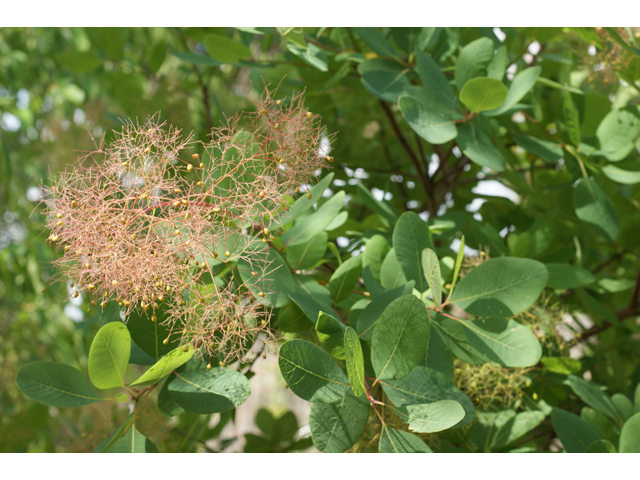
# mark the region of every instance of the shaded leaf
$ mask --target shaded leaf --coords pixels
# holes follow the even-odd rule
[[[333,403],[312,403],[309,419],[309,425],[314,445],[321,451],[328,453],[341,453],[346,451],[356,443],[366,428],[369,416],[370,406],[365,397],[357,398],[348,390],[346,394],[340,401]]]
[[[151,385],[170,373],[193,357],[194,349],[192,345],[185,346],[181,346],[173,350],[163,357],[139,378],[130,385],[132,386],[145,385]]]
[[[418,437],[409,433],[391,428],[383,424],[379,445],[379,453],[433,453],[431,449]]]
[[[210,371],[204,370],[194,370],[175,374],[177,377],[169,384],[168,389],[173,399],[186,411],[203,414],[219,413],[234,409],[246,401],[250,394],[250,390],[248,380],[244,375],[226,368],[218,368]]]
[[[397,259],[401,266],[407,279],[415,282],[416,288],[421,292],[426,291],[428,287],[423,271],[421,259],[422,251],[426,248],[434,249],[433,242],[428,224],[421,219],[415,212],[404,212],[397,222],[393,232],[393,245]]]

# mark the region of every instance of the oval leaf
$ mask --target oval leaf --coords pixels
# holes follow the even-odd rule
[[[460,93],[460,101],[473,112],[480,112],[494,109],[501,105],[507,97],[508,89],[501,81],[492,78],[484,77],[477,77],[466,82]]]
[[[323,349],[305,340],[292,340],[281,346],[278,363],[282,374],[292,392],[306,401],[322,403],[333,403],[339,401],[346,393],[351,388],[346,375]]]
[[[90,379],[97,388],[104,389],[117,387],[125,385],[124,377],[129,362],[131,350],[131,336],[126,326],[120,322],[110,322],[101,328],[96,335],[91,346],[88,359],[88,371]]]
[[[488,136],[476,126],[469,122],[459,127],[458,130],[457,142],[459,147],[466,156],[475,163],[481,166],[489,168],[499,172],[503,171],[506,167],[506,161],[498,149],[493,144]]]
[[[552,423],[556,433],[565,449],[569,453],[585,453],[588,447],[596,441],[602,440],[601,436],[596,429],[576,415],[567,411],[556,408],[552,412],[551,417]]]
[[[619,235],[620,227],[618,215],[612,202],[600,187],[594,180],[586,181],[582,178],[573,193],[573,200],[576,214],[580,220],[587,224],[595,231],[611,241],[615,241]]]
[[[433,453],[426,443],[416,436],[409,433],[391,428],[383,424],[379,445],[379,453]]]
[[[423,302],[412,295],[407,295],[392,302],[384,311],[373,331],[371,362],[379,380],[400,379],[409,373],[419,362],[425,354],[428,343],[430,328],[430,321]]]
[[[434,300],[437,305],[440,306],[442,301],[442,279],[440,265],[437,255],[432,249],[425,249],[422,253],[422,265],[425,277],[431,289]]]
[[[190,345],[186,347],[182,346],[175,349],[165,356],[148,370],[130,386],[146,385],[150,385],[155,383],[162,378],[170,373],[174,370],[188,361],[193,356],[194,352],[194,347]]]
[[[640,453],[640,413],[635,413],[623,426],[620,435],[620,440],[619,447],[621,453]]]
[[[45,362],[36,362],[21,367],[16,378],[16,382],[21,391],[34,400],[41,403],[57,407],[78,407],[104,400],[80,371],[68,365]]]
[[[532,306],[546,285],[548,274],[547,270],[543,264],[534,260],[521,258],[502,257],[489,260],[474,268],[461,279],[451,299],[451,303],[474,315],[487,316],[510,316],[518,314]]]
[[[177,377],[169,384],[168,389],[173,399],[186,411],[203,414],[219,413],[234,409],[246,401],[251,392],[247,378],[240,373],[224,368],[220,368],[216,370],[195,370],[182,373],[175,373]]]
[[[404,95],[399,98],[398,104],[403,115],[413,130],[419,135],[430,143],[435,144],[442,144],[455,138],[458,134],[454,120],[456,119],[449,110],[443,107],[427,98],[418,98],[414,96]]]
[[[341,453],[346,451],[356,443],[366,428],[369,416],[370,404],[364,397],[356,398],[350,391],[338,402],[329,404],[312,403],[309,419],[309,425],[314,445],[321,451],[327,453]]]
[[[396,411],[403,420],[408,423],[411,430],[418,433],[429,433],[441,431],[454,426],[462,420],[465,415],[465,411],[458,402],[451,400],[443,400],[432,403],[412,405],[396,409]]]
[[[422,292],[426,291],[428,287],[422,265],[421,259],[422,251],[426,248],[434,249],[432,237],[428,224],[424,221],[414,212],[405,212],[401,216],[396,225],[393,232],[393,245],[397,259],[401,266],[407,279],[415,281],[415,288]]]

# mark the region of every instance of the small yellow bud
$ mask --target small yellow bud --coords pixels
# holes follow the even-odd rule
[[[91,300],[91,305],[96,306],[97,304],[98,303],[94,300]]]
[[[187,169],[187,171],[191,171],[193,169],[193,165],[192,164],[188,164]]]
[[[226,366],[226,364],[223,360],[222,362],[221,360],[220,365],[222,367]]]
[[[174,201],[173,204],[173,206],[177,208],[178,207],[180,206],[180,202],[178,201]]]
[[[180,306],[185,306],[186,304],[187,303],[183,300],[180,300],[179,303]]]
[[[204,168],[204,163],[200,163],[199,166],[200,168]]]
[[[166,289],[167,292],[170,292],[171,291],[171,287],[169,286],[167,286]]]
[[[174,233],[176,236],[180,234],[180,232],[177,228],[174,232]]]
[[[294,194],[295,192],[296,194],[300,192],[300,190],[299,186],[296,186],[294,190]]]
[[[181,199],[182,204],[186,205],[188,204],[188,200],[185,199]]]
[[[199,160],[199,158],[200,158],[198,153],[194,153],[193,155],[192,153],[192,158],[195,160]]]
[[[327,156],[326,158],[329,163],[332,163],[334,160],[335,159],[331,156]]]
[[[53,235],[49,237],[49,240],[52,242],[54,242],[58,240],[60,238],[56,235]]]
[[[211,370],[212,366],[211,363],[208,363],[206,367],[207,370]]]
[[[62,214],[61,213],[57,213],[56,216],[58,219],[62,218]]]
[[[215,207],[212,209],[214,213],[219,213],[221,210],[221,208],[219,207]]]
[[[265,235],[268,235],[269,234],[269,230],[268,228],[264,228],[264,230],[263,230]]]
[[[121,220],[121,224],[124,225],[128,224],[127,223],[126,219],[123,217]]]
[[[268,244],[268,241],[266,237],[265,236],[262,240],[262,242],[266,244],[267,242]]]
[[[103,309],[104,308],[106,304],[107,303],[103,301],[103,302],[100,303],[100,305]]]
[[[279,159],[278,157],[278,161],[280,164],[284,164],[285,160],[281,157]]]
[[[123,162],[122,165],[123,166],[125,167],[129,165],[129,163],[127,162]]]
[[[259,292],[258,295],[262,298],[264,298],[266,296],[264,292]]]
[[[311,199],[312,196],[310,191],[307,191],[306,195],[308,199]]]
[[[268,111],[264,109],[262,109],[261,112],[262,114],[267,115],[268,113]]]
[[[218,257],[218,255],[216,251],[213,251],[212,254],[213,257],[216,258]]]
[[[164,341],[163,339],[163,344],[166,345],[168,344],[169,340],[168,336]]]
[[[89,286],[88,284],[88,288],[91,292],[92,291],[95,289],[95,285],[91,284]]]
[[[79,295],[78,291],[74,291],[73,296],[75,298],[77,298]]]
[[[204,184],[204,182],[200,181],[198,182],[197,183],[198,186],[203,186]]]
[[[232,256],[231,255],[231,254],[227,249],[225,252],[225,256],[228,257]]]
[[[533,400],[536,401],[538,400],[538,396],[537,393],[534,392],[532,396]]]
[[[117,286],[118,285],[118,281],[117,280],[113,280],[112,283],[113,286]]]
[[[120,301],[118,302],[119,306],[123,306],[123,303]]]
[[[131,239],[134,240],[136,239],[136,235],[134,233],[132,236],[131,234]]]
[[[150,154],[150,147],[148,147],[144,149],[144,153],[148,154],[149,152]]]
[[[71,203],[71,207],[73,208],[77,208],[77,203],[74,199]]]
[[[179,193],[181,192],[180,188],[176,188],[178,187],[174,188],[174,193]]]
[[[154,315],[151,316],[151,321],[154,322],[158,321],[157,320],[157,317]]]
[[[264,198],[265,197],[265,193],[261,191],[261,193],[260,191],[258,195],[260,198]]]
[[[185,243],[185,245],[188,245],[186,246],[190,245],[190,240],[186,240]]]
[[[159,308],[159,305],[158,304],[154,302],[152,306],[154,310]]]
[[[313,113],[312,115],[312,112],[308,111],[310,112],[306,112],[308,113],[306,114],[308,118],[312,117]]]
[[[266,353],[263,353],[262,356],[263,359],[266,359],[267,355],[266,357]]]
[[[132,304],[127,300],[125,300],[124,299],[123,304],[128,307],[129,306]]]
[[[146,312],[147,311],[149,310],[149,305],[147,305],[145,304],[143,308]]]
[[[279,123],[277,123],[274,125],[274,129],[276,129],[276,131],[279,127]]]
[[[270,240],[274,240],[276,238],[272,235],[269,235]]]
[[[158,301],[161,302],[164,300],[164,296],[163,295],[159,295],[161,296],[158,296]]]
[[[64,250],[67,251],[68,251],[71,247],[67,245],[67,246],[64,247]]]
[[[135,290],[135,292],[138,293],[140,292],[139,286],[138,288],[136,285]]]
[[[258,272],[253,271],[251,272],[252,276],[256,277],[254,276],[258,276]]]

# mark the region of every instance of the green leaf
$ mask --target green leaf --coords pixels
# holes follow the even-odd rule
[[[453,357],[446,343],[438,329],[432,325],[426,354],[423,360],[420,364],[421,365],[445,374],[449,379],[453,378],[454,372],[454,364]]]
[[[598,440],[590,445],[586,450],[586,453],[617,453],[615,446],[610,442],[606,440]],[[636,450],[635,453],[640,452],[640,450]]]
[[[489,39],[484,37],[476,40],[463,47],[461,51],[455,67],[455,80],[458,90],[461,91],[466,83],[473,78],[485,75],[494,55],[494,43]]]
[[[365,391],[364,359],[359,337],[353,328],[347,327],[344,333],[344,348],[346,360],[346,364],[347,372],[353,394],[357,397],[361,396]]]
[[[580,123],[579,114],[574,104],[570,93],[566,93],[564,96],[563,107],[564,118],[570,142],[576,147],[580,147]]]
[[[615,406],[617,410],[620,414],[623,421],[627,421],[634,413],[634,405],[629,398],[625,394],[617,393],[612,395],[611,399]]]
[[[247,258],[243,257],[238,261],[238,268],[241,277],[244,283],[259,302],[272,307],[278,308],[283,306],[290,302],[289,294],[296,291],[297,284],[288,266],[276,249],[266,246],[252,258],[252,263],[249,262]],[[255,277],[251,274],[255,270],[259,275]],[[264,299],[258,294],[265,293]]]
[[[419,135],[430,143],[435,144],[443,144],[455,138],[458,134],[455,124],[458,115],[452,115],[451,111],[426,97],[420,98],[408,95],[403,95],[399,97],[398,104],[403,115],[413,130]]]
[[[465,411],[465,416],[455,427],[465,426],[473,421],[475,409],[473,404],[469,398],[453,384],[452,380],[446,375],[429,368],[417,366],[405,377],[398,380],[388,380],[380,381],[386,394],[397,407],[419,404],[431,403],[442,400],[453,400],[459,403]]]
[[[543,412],[539,411],[525,411],[514,415],[503,424],[499,425],[492,438],[491,445],[492,449],[501,448],[514,442],[541,424],[547,415]]]
[[[54,56],[56,62],[69,69],[77,73],[87,73],[96,69],[102,65],[103,61],[92,53],[88,52],[67,52],[60,54]]]
[[[470,346],[489,360],[506,367],[526,367],[536,365],[541,358],[542,352],[541,345],[533,333],[527,328],[510,319],[488,317],[472,321],[446,319],[451,321],[460,323],[464,328],[464,334]]]
[[[365,308],[357,319],[356,328],[360,337],[366,341],[372,341],[374,328],[385,309],[391,302],[405,295],[409,295],[413,290],[414,281],[411,281],[404,285],[393,290],[387,291],[374,298],[369,305]]]
[[[465,415],[465,411],[458,402],[451,400],[441,400],[434,403],[410,405],[396,409],[395,410],[404,421],[409,424],[409,428],[413,431],[419,433],[429,433],[441,431],[452,427],[459,423]]]
[[[451,303],[474,315],[496,315],[499,311],[501,316],[512,316],[524,311],[533,305],[546,285],[548,274],[544,264],[527,258],[519,258],[501,257],[492,259],[477,266],[463,277],[451,299]]]
[[[508,61],[508,54],[506,46],[503,45],[497,48],[493,58],[487,68],[487,77],[492,78],[498,80],[502,80],[505,74]]]
[[[458,109],[459,103],[454,91],[447,79],[431,56],[417,49],[416,54],[417,71],[426,91],[430,92],[444,107]]]
[[[380,274],[382,286],[387,290],[391,290],[401,286],[407,283],[406,277],[399,262],[398,261],[395,253],[395,249],[391,248],[389,251],[382,264]]]
[[[431,289],[434,300],[437,305],[440,306],[442,301],[442,279],[439,260],[436,254],[433,250],[427,248],[422,251],[422,267],[425,274],[425,277]]]
[[[382,56],[395,57],[397,56],[395,49],[383,35],[379,29],[374,27],[355,27],[354,30],[367,45],[376,53]]]
[[[619,448],[621,453],[640,453],[640,413],[635,413],[623,426],[620,435],[620,439]]]
[[[464,255],[465,238],[463,234],[461,240],[457,254],[453,275],[451,287],[447,301],[448,302],[453,294],[461,266]]]
[[[397,103],[399,96],[405,93],[405,88],[410,85],[406,75],[409,71],[400,64],[394,61],[378,59],[371,59],[363,62],[358,65],[358,71],[365,89],[378,98],[388,102]]]
[[[488,136],[474,124],[470,122],[458,127],[457,143],[464,154],[475,163],[483,167],[487,167],[499,172],[503,171],[506,167],[506,161],[498,149],[493,144]]]
[[[580,95],[584,95],[582,91],[576,88],[561,84],[543,77],[539,77],[536,81],[537,83],[553,88],[562,90]]]
[[[603,439],[600,435],[590,424],[583,420],[578,416],[562,409],[554,408],[551,415],[552,423],[556,433],[565,449],[569,453],[585,453],[588,447],[595,442]]]
[[[327,249],[328,235],[325,231],[321,231],[313,237],[306,243],[297,244],[289,247],[286,254],[288,263],[293,270],[306,270],[315,267],[323,258]]]
[[[434,249],[433,242],[428,224],[421,219],[415,212],[404,212],[396,224],[393,233],[393,245],[397,259],[401,266],[407,279],[415,282],[416,287],[421,293],[427,290],[428,286],[426,282],[421,260],[422,251],[426,248]]]
[[[580,398],[588,405],[598,411],[622,425],[623,419],[621,414],[609,396],[602,391],[596,384],[587,381],[580,377],[573,375],[569,375],[568,380],[575,394]]]
[[[90,39],[92,44],[101,50],[112,60],[119,61],[123,59],[123,51],[126,45],[127,40],[123,34],[122,29],[110,27],[100,27],[98,28],[85,28],[85,31]]]
[[[541,66],[535,66],[526,69],[520,72],[515,76],[508,89],[507,95],[503,103],[493,110],[485,112],[485,115],[490,116],[495,116],[503,114],[511,109],[532,89],[539,77],[541,70]]]
[[[594,180],[587,181],[582,178],[573,192],[573,201],[576,213],[579,219],[590,226],[594,230],[601,235],[611,241],[615,241],[619,235],[620,229],[619,218],[613,203],[600,187]]]
[[[275,443],[279,443],[293,438],[299,428],[296,416],[293,412],[288,411],[279,417],[275,418],[270,411],[264,408],[261,408],[256,415],[256,424],[261,431],[270,437],[271,441]]]
[[[429,446],[416,436],[409,433],[391,428],[383,424],[379,445],[379,453],[433,453]]]
[[[351,448],[358,440],[366,428],[369,416],[370,406],[365,397],[357,398],[348,390],[346,395],[336,403],[312,403],[309,418],[309,425],[314,445],[321,451],[327,453],[342,453]]]
[[[379,380],[385,380],[400,379],[409,373],[419,362],[425,353],[428,343],[430,328],[430,321],[423,303],[413,295],[407,295],[392,302],[383,312],[374,329],[372,343],[372,354],[371,359],[373,367]]]
[[[507,97],[508,89],[500,80],[486,77],[476,77],[466,82],[460,93],[460,101],[469,108],[471,112],[481,112],[494,109],[501,105]]]
[[[204,370],[194,370],[177,374],[176,378],[170,383],[168,389],[173,399],[186,411],[203,414],[219,413],[234,409],[246,401],[251,393],[247,378],[240,373],[224,368],[218,368],[210,371]]]
[[[249,58],[251,55],[249,48],[237,41],[224,35],[208,34],[204,36],[203,42],[210,56],[222,63],[235,63],[242,59]]]
[[[629,185],[640,183],[640,165],[634,161],[633,163],[625,165],[624,169],[618,167],[613,165],[607,165],[602,168],[602,172],[610,179],[620,184]]]
[[[322,348],[333,357],[341,360],[345,360],[344,340],[345,330],[345,325],[333,316],[320,311],[316,324],[316,332]]]
[[[19,369],[16,379],[16,383],[22,392],[32,399],[40,403],[57,407],[78,407],[104,400],[96,391],[89,381],[76,369],[68,365],[45,362],[36,362],[24,366]]]
[[[94,449],[93,453],[103,453],[107,451],[119,440],[120,440],[129,429],[134,421],[134,415],[135,414],[131,413],[121,426],[109,437],[102,442]]]
[[[97,388],[103,389],[107,389],[125,385],[124,378],[130,357],[131,347],[131,336],[126,326],[120,322],[110,322],[101,328],[96,335],[91,346],[88,359],[88,371],[90,379]]]
[[[105,453],[159,453],[157,447],[149,440],[145,437],[133,426],[120,440],[119,440],[110,448]]]
[[[303,399],[315,403],[333,403],[342,399],[350,387],[347,377],[326,352],[319,347],[309,342],[302,340],[292,340],[282,345],[280,350],[278,363],[282,374],[292,392]]]
[[[285,38],[290,42],[291,42],[302,47],[306,47],[306,42],[303,31],[305,29],[302,27],[277,27],[278,32]]]
[[[290,297],[295,303],[315,325],[318,320],[318,316],[322,313],[332,316],[335,315],[335,312],[329,303],[327,303],[306,292],[298,291],[290,294]]]
[[[382,263],[390,249],[386,239],[381,235],[374,235],[367,241],[365,250],[362,255],[362,268],[364,269],[369,266],[374,279],[378,282],[380,281],[380,275]]]
[[[164,383],[158,395],[157,403],[158,409],[162,415],[169,417],[177,416],[186,411],[179,405],[176,402],[171,395],[168,389],[169,384],[178,377],[173,376],[169,376]]]
[[[139,378],[130,385],[132,386],[151,385],[157,383],[157,381],[164,377],[193,357],[194,349],[192,345],[189,345],[185,347],[181,346],[175,349],[162,358],[148,370]]]
[[[161,323],[165,320],[164,306],[154,312],[158,319],[155,322],[151,320],[151,314],[144,313],[134,309],[128,316],[126,324],[132,340],[145,352],[151,356],[156,361],[176,347],[180,343],[181,332],[177,331],[171,332],[171,330]],[[164,342],[165,339],[170,339],[165,346]]]
[[[522,135],[516,135],[514,138],[517,144],[528,152],[541,158],[547,161],[555,163],[561,158],[563,157],[563,150],[557,143],[545,141],[539,139],[535,137]]]
[[[546,285],[548,274],[546,267],[541,263],[534,260],[521,258],[500,257],[489,260],[474,268],[462,278],[451,299],[451,303],[474,315],[492,315],[491,311],[503,311],[505,316],[512,316],[524,311],[533,305]]]
[[[310,43],[305,48],[297,45],[289,44],[287,45],[287,49],[315,68],[323,72],[328,72],[328,66],[327,59],[323,50],[317,46]]]
[[[335,304],[339,303],[349,297],[359,279],[362,268],[362,256],[360,255],[355,257],[351,257],[339,266],[332,275],[327,286],[328,286]]]
[[[640,117],[637,108],[627,108],[610,111],[603,119],[597,129],[596,134],[600,144],[600,148],[599,153],[603,155],[611,161],[619,161],[623,159],[635,149],[635,145],[640,129]]]
[[[541,362],[545,369],[551,372],[563,375],[567,375],[577,373],[581,370],[582,366],[580,361],[569,357],[541,357]]]
[[[296,221],[293,227],[284,233],[281,237],[282,243],[286,246],[290,246],[307,243],[316,235],[321,232],[327,227],[340,211],[343,207],[345,194],[344,191],[340,191],[323,204],[317,211]]]
[[[334,175],[333,173],[329,173],[324,177],[315,185],[309,190],[311,197],[310,199],[305,195],[300,196],[289,208],[288,212],[284,212],[277,217],[278,223],[283,226],[297,218],[312,207],[322,196],[324,192],[332,182]]]
[[[564,289],[575,288],[581,286],[590,285],[596,281],[596,277],[589,271],[581,268],[559,263],[550,263],[545,265],[548,271],[549,275],[547,283],[547,287],[552,288]]]

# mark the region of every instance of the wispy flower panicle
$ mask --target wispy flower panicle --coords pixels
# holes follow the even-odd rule
[[[193,142],[191,135],[182,136],[180,130],[159,122],[156,115],[143,124],[127,122],[110,145],[84,157],[52,181],[49,189],[43,187],[50,243],[64,253],[56,262],[62,275],[74,279],[76,289],[88,294],[93,304],[103,306],[110,300],[118,301],[126,315],[135,310],[145,312],[150,321],[161,321],[182,334],[182,342],[193,344],[202,356],[220,354],[228,361],[240,358],[261,331],[270,335],[265,297],[270,292],[257,292],[255,297],[234,273],[240,264],[252,266],[251,279],[268,286],[268,263],[264,254],[280,215],[286,209],[288,194],[299,191],[298,185],[310,183],[331,157],[318,155],[318,148],[326,134],[319,118],[304,107],[302,94],[294,95],[291,101],[275,100],[268,90],[263,97],[256,100],[257,112],[238,115],[228,120],[225,126],[213,130],[210,143]]]

